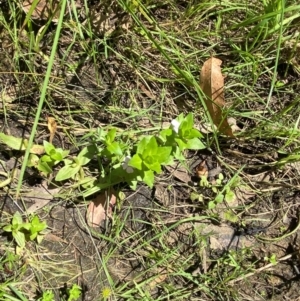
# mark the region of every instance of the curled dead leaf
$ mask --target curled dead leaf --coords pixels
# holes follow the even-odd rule
[[[230,137],[234,137],[232,130],[222,109],[225,105],[224,92],[224,78],[221,72],[221,68],[222,60],[212,57],[211,56],[204,64],[201,70],[200,79],[200,86],[203,92],[206,96],[205,101],[207,108],[213,122],[218,128],[220,132]]]
[[[112,218],[112,208],[116,203],[116,198],[115,193],[112,189],[111,191],[106,190],[97,195],[93,201],[91,201],[87,209],[86,217],[87,223],[90,227],[94,227],[95,228],[100,226],[102,225],[100,224],[108,218]]]
[[[56,131],[57,129],[57,124],[55,120],[55,118],[51,117],[47,117],[47,124],[50,134],[49,142],[52,144],[53,139]]]
[[[196,168],[195,170],[196,174],[197,177],[199,178],[203,177],[207,178],[208,176],[208,169],[205,161],[202,161]]]

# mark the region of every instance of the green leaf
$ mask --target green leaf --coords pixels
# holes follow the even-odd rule
[[[52,169],[47,162],[42,162],[44,161],[39,160],[37,168],[39,171],[43,172],[47,175],[53,172]]]
[[[17,138],[13,136],[7,135],[3,134],[5,133],[0,133],[0,140],[9,147],[15,150],[25,150],[26,148],[26,146],[27,140],[23,138]]]
[[[184,121],[182,121],[179,128],[178,135],[183,138],[185,138],[186,133],[191,129],[189,128],[187,123],[185,119]]]
[[[219,194],[216,196],[214,201],[217,203],[219,203],[223,202],[224,198],[224,195],[220,193],[221,194]]]
[[[21,214],[17,211],[16,211],[12,219],[12,225],[20,225],[24,222],[23,221]]]
[[[52,162],[53,161],[49,155],[44,155],[39,159],[43,162]]]
[[[117,155],[122,156],[123,152],[122,154],[122,150],[118,142],[114,142],[110,144],[107,147],[108,151],[112,154],[113,154]]]
[[[153,187],[154,181],[154,172],[151,170],[147,170],[149,171],[145,171],[144,174],[143,180],[145,184],[149,186],[151,188]]]
[[[22,223],[20,228],[27,230],[30,230],[31,226],[31,224],[29,223]]]
[[[138,182],[137,180],[130,180],[132,181],[128,181],[126,182],[130,185],[129,186],[132,190],[136,190]]]
[[[151,136],[147,136],[145,137],[138,143],[137,150],[137,154],[143,154],[144,150],[147,148],[149,140],[151,139]]]
[[[215,202],[213,201],[209,201],[208,205],[208,209],[214,209],[216,206]]]
[[[55,149],[54,145],[53,145],[50,143],[46,141],[43,141],[43,143],[46,154],[51,155],[51,151],[52,152],[54,151],[55,153]]]
[[[187,143],[185,143],[182,139],[178,138],[175,138],[176,143],[177,143],[180,150],[180,151],[184,151],[183,150],[187,149]]]
[[[71,178],[78,173],[81,167],[81,165],[77,165],[74,167],[71,166],[71,165],[67,165],[60,169],[55,178],[56,181],[63,181],[67,179]]]
[[[193,128],[194,124],[193,118],[193,114],[191,113],[189,113],[184,119],[181,123],[179,129],[179,136],[184,139],[190,139],[198,137],[202,137],[202,134],[197,130]]]
[[[193,115],[194,114],[190,113],[185,117],[186,127],[188,129],[192,129],[194,125],[193,116]]]
[[[116,130],[117,132],[116,128],[112,128],[107,134],[106,138],[106,142],[107,144],[111,144],[114,140],[116,135]]]
[[[51,301],[55,300],[54,298],[54,294],[51,290],[47,290],[43,292],[42,297],[37,300],[39,301]]]
[[[173,134],[173,132],[171,128],[167,129],[165,129],[160,132],[159,137],[162,141],[164,143],[166,143],[168,139],[168,137],[172,136]]]
[[[185,133],[185,134],[184,138],[187,139],[199,138],[203,138],[203,135],[196,129],[191,129],[189,130]]]
[[[37,235],[36,239],[38,244],[40,244],[42,241],[44,236],[42,235]]]
[[[150,164],[145,161],[143,163],[145,164],[147,168],[158,173],[162,172],[161,171],[161,164],[159,162],[155,162],[151,163]]]
[[[201,140],[197,138],[195,138],[188,140],[188,141],[186,145],[186,148],[192,150],[198,150],[205,149],[206,147]]]
[[[31,222],[31,229],[29,229],[33,232],[39,232],[47,228],[47,225],[45,221],[41,222],[38,216],[35,215],[32,219]]]
[[[61,150],[61,153],[62,153],[63,158],[65,158],[69,154],[69,150]],[[60,149],[59,149],[60,150]],[[58,151],[58,150],[57,151]],[[60,151],[59,152],[60,152]]]
[[[46,229],[47,227],[47,226],[46,222],[40,222],[37,224],[32,226],[32,231],[40,232]]]
[[[7,225],[2,228],[5,232],[12,232],[12,225]]]
[[[92,159],[95,154],[95,147],[93,145],[89,145],[91,146],[84,147],[80,153],[79,153],[77,157],[79,162],[81,166],[86,165]]]
[[[232,211],[231,210],[227,210],[224,215],[225,220],[226,220],[233,223],[237,223],[239,218],[237,217],[239,216]]]
[[[169,162],[172,150],[172,147],[159,147],[156,155],[155,158],[157,161],[158,162],[162,164],[167,163]]]
[[[20,232],[21,231],[17,231],[12,233],[13,237],[15,240],[17,244],[20,248],[24,248],[25,246],[25,237],[24,233]]]
[[[55,153],[51,155],[51,159],[54,161],[59,161],[57,163],[63,160],[63,157],[61,153],[57,152],[55,152]]]
[[[157,155],[158,147],[156,139],[152,136],[149,140],[144,150],[143,149],[142,158],[144,158],[144,159],[150,156],[156,157],[155,156]]]
[[[130,160],[127,165],[137,169],[138,170],[142,170],[142,162],[143,162],[139,154],[135,154]]]
[[[80,297],[81,293],[81,287],[75,284],[74,283],[69,291],[68,289],[69,298],[68,296],[68,301],[76,300]]]
[[[39,232],[35,232],[31,233],[29,237],[30,241],[32,241],[37,237],[38,233]]]
[[[175,159],[176,159],[180,162],[184,162],[186,160],[182,152],[179,147],[178,145],[175,150],[174,152],[173,150],[173,155]]]
[[[198,193],[192,192],[190,195],[191,202],[192,201],[199,201],[201,197],[202,202],[203,201],[203,197],[200,193],[200,196]]]
[[[34,154],[30,154],[29,157],[27,164],[28,167],[35,167],[37,166],[39,161],[39,157],[38,156]]]
[[[225,199],[227,202],[231,202],[235,200],[236,197],[234,192],[232,190],[228,190],[225,195]]]
[[[182,112],[176,119],[180,124],[184,121],[182,120],[185,120],[185,118]]]

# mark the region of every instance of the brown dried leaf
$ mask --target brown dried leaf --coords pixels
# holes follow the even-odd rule
[[[177,164],[173,166],[175,167],[168,165],[164,166],[174,177],[181,181],[185,183],[187,183],[191,181],[191,178],[186,169],[181,166],[179,167],[178,168]]]
[[[115,205],[116,201],[116,197],[113,190],[108,191],[106,190],[96,196],[96,198],[89,204],[86,215],[87,224],[91,227],[98,227],[102,225],[100,224],[108,218],[112,218],[112,207]]]
[[[44,237],[45,240],[55,242],[59,242],[68,243],[67,241],[62,238],[57,236],[57,235],[51,233],[47,233]]]
[[[40,155],[45,153],[45,151],[44,146],[38,145],[33,145],[30,150],[31,155],[32,154],[35,154]]]
[[[222,60],[212,57],[204,63],[204,64],[201,70],[200,79],[200,86],[202,90],[207,97],[205,99],[206,105],[213,122],[218,128],[220,132],[230,137],[234,137],[233,133],[228,123],[226,116],[224,116],[222,109],[225,105],[224,94],[224,78],[221,72],[221,68]]]
[[[203,177],[207,178],[208,176],[208,170],[207,165],[205,161],[203,161],[196,167],[195,172],[196,172],[196,176],[200,179],[202,177]]]
[[[28,193],[24,194],[22,194],[23,199],[27,200],[25,199],[33,200],[35,203],[29,207],[26,211],[28,214],[33,213],[38,210],[47,205],[55,196],[55,194],[58,194],[61,188],[53,188],[49,189],[46,181],[43,182],[43,183],[39,185],[32,191]]]
[[[47,124],[50,134],[49,142],[52,144],[53,139],[56,131],[57,129],[57,124],[55,120],[55,118],[51,117],[47,117]]]
[[[157,272],[158,272],[157,274],[150,283],[148,283],[149,286],[151,290],[155,288],[159,285],[165,281],[169,273],[168,271],[162,268],[159,268]]]

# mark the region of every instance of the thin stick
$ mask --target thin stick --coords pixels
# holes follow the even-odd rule
[[[291,254],[290,254],[280,258],[276,264],[274,264],[270,263],[254,271],[239,277],[228,282],[229,285],[232,285],[237,282],[243,280],[252,276],[260,272],[268,269],[277,265],[280,261],[284,261],[292,257],[294,253],[293,253]]]

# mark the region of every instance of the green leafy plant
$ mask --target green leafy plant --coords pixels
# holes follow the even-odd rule
[[[28,240],[32,241],[36,239],[38,243],[41,243],[42,240],[44,235],[44,231],[47,227],[47,225],[45,221],[43,222],[40,221],[38,216],[36,215],[32,217],[30,221],[29,233],[27,234],[29,239]]]
[[[237,177],[232,178],[230,182],[226,183],[224,183],[224,177],[222,173],[220,173],[214,183],[210,183],[207,178],[207,176],[202,176],[199,183],[200,187],[203,187],[211,189],[215,196],[214,196],[213,200],[210,200],[207,205],[209,209],[211,209],[215,208],[217,204],[222,203],[224,200],[228,202],[232,202],[235,198],[234,188],[239,185],[239,178]],[[204,202],[205,198],[205,197],[201,192],[200,194],[193,192],[191,195],[191,200],[194,201]]]
[[[187,149],[197,150],[206,148],[201,140],[202,134],[194,128],[193,114],[189,113],[185,118],[182,113],[178,118],[173,120],[169,128],[162,130],[155,135],[142,136],[137,142],[130,147],[122,142],[125,140],[130,140],[129,134],[125,139],[123,134],[122,140],[116,141],[116,135],[117,131],[113,129],[106,133],[102,131],[98,134],[100,137],[94,137],[94,145],[97,150],[97,154],[98,158],[107,158],[110,162],[107,169],[101,162],[99,167],[100,173],[100,179],[90,191],[86,193],[86,196],[95,192],[105,187],[122,182],[127,182],[133,190],[135,189],[138,182],[143,182],[151,188],[154,183],[155,175],[161,173],[162,166],[173,163],[174,158],[183,161],[184,159],[183,152]]]
[[[54,298],[54,293],[50,290],[46,290],[42,295],[37,301],[52,301],[56,300]]]
[[[43,146],[33,146],[40,151],[31,153],[27,166],[34,167],[47,176],[53,173],[56,166],[58,170],[55,180],[59,182],[71,179],[83,186],[86,190],[85,197],[100,190],[122,182],[127,182],[132,189],[136,188],[138,182],[142,182],[152,188],[156,175],[161,173],[164,165],[171,164],[174,159],[184,162],[184,151],[188,149],[194,150],[205,149],[205,144],[201,141],[202,135],[194,126],[193,114],[189,113],[186,117],[182,114],[172,121],[169,128],[161,130],[154,135],[143,136],[139,137],[132,137],[131,133],[120,132],[116,128],[112,128],[107,131],[100,129],[88,137],[92,137],[91,141],[84,141],[85,146],[77,156],[69,157],[69,150],[64,150],[44,141]],[[86,169],[84,168],[92,159],[96,159],[98,163],[98,179],[86,175]],[[15,138],[11,136],[7,137],[2,135],[0,138],[9,146],[16,144]],[[26,147],[16,138],[18,142],[18,147],[22,150]],[[64,164],[63,168],[59,168],[60,163]],[[41,149],[45,154],[41,155]]]
[[[46,141],[43,142],[44,146],[44,149],[46,154],[44,155],[40,158],[36,155],[31,153],[27,166],[30,166],[28,167],[34,166],[40,171],[46,175],[50,175],[53,171],[53,167],[62,161],[69,154],[69,150],[64,150],[61,148],[55,148],[55,146],[50,143]]]
[[[17,244],[20,248],[24,248],[25,246],[26,241],[32,241],[36,239],[38,243],[40,243],[43,237],[43,232],[47,227],[47,226],[46,222],[41,222],[38,217],[39,216],[33,216],[30,221],[31,222],[25,222],[24,224],[21,214],[17,211],[14,215],[12,219],[10,224],[3,227],[3,230],[7,232],[11,232],[13,237]]]
[[[75,284],[73,284],[71,288],[67,290],[68,296],[68,297],[67,301],[77,300],[81,295],[81,287]]]
[[[154,181],[154,173],[161,173],[161,166],[170,163],[172,159],[171,153],[172,151],[172,147],[166,146],[159,146],[155,137],[148,136],[143,138],[138,145],[137,148],[136,154],[132,157],[128,163],[128,165],[136,169],[137,170],[136,174],[138,179],[139,179],[145,183],[152,188]]]
[[[52,167],[62,161],[69,154],[69,150],[64,150],[61,148],[55,148],[52,144],[47,142],[48,141],[44,141],[44,146],[46,154],[41,157],[39,161],[38,169],[41,171],[47,172],[48,167],[49,169],[50,167],[50,174],[52,171]],[[46,169],[47,170],[44,170],[42,169]]]
[[[78,173],[80,175],[80,179],[84,178],[83,166],[90,162],[95,153],[93,146],[87,146],[89,147],[84,147],[78,155],[78,156],[71,159],[64,159],[65,166],[59,170],[55,178],[56,181],[63,181],[71,178],[75,179],[75,177]]]
[[[159,134],[159,137],[165,146],[169,146],[173,147],[172,152],[175,158],[180,160],[184,160],[182,153],[185,149],[197,150],[207,148],[199,138],[203,138],[202,134],[196,129],[194,127],[193,115],[190,113],[185,117],[181,113],[177,119],[173,120],[169,129],[162,130]]]

